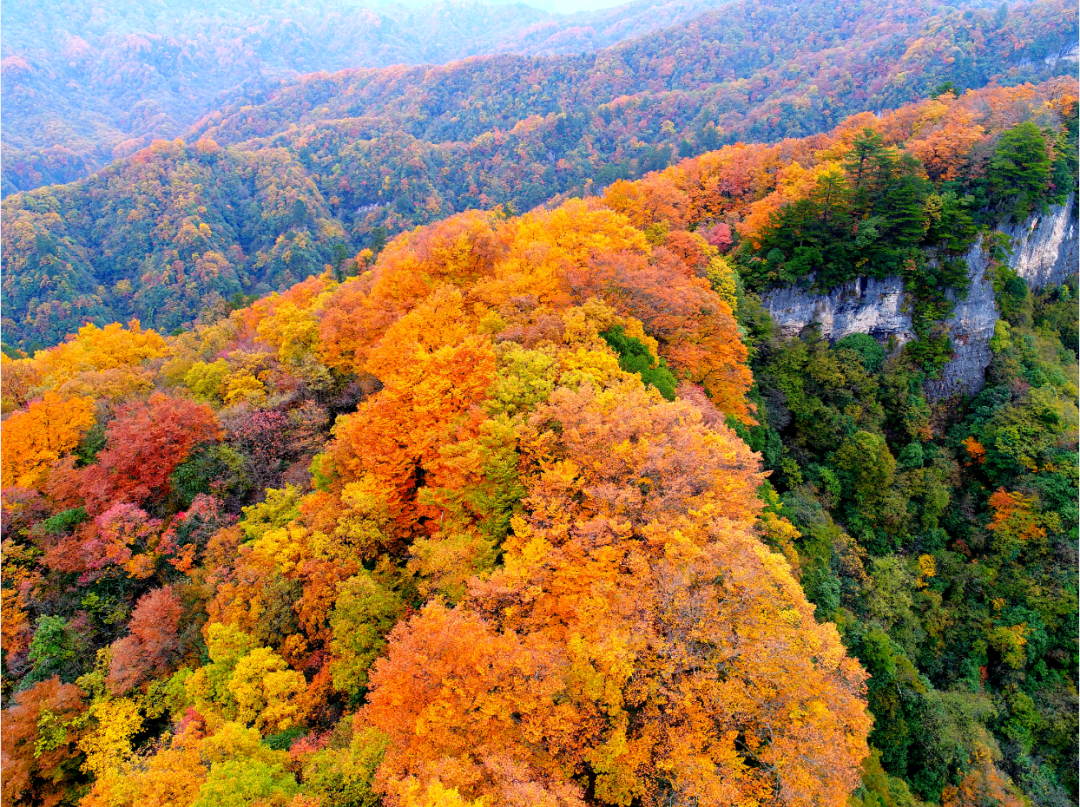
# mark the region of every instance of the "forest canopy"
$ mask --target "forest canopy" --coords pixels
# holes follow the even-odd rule
[[[2,801],[15,807],[527,807],[750,805],[757,807],[1026,807],[1077,803],[1079,278],[1040,285],[1010,257],[1012,232],[1076,226],[1080,86],[1056,58],[1076,28],[1075,8],[1047,0],[992,9],[887,4],[746,3],[606,51],[563,58],[497,57],[436,68],[344,71],[238,95],[187,139],[159,140],[83,180],[4,199],[4,342],[0,363],[0,620]],[[909,341],[853,333],[834,340],[817,324],[786,334],[768,312],[766,295],[781,287],[813,294],[888,276],[901,280]],[[935,381],[956,356],[947,325],[979,267],[995,316],[984,375],[967,392],[943,398]]]
[[[137,317],[144,325],[167,332],[190,325],[206,308],[211,319],[244,302],[243,295],[268,293],[330,269],[339,277],[359,271],[368,259],[355,245],[367,241],[373,253],[385,245],[389,230],[341,217],[340,212],[368,199],[364,185],[384,188],[399,200],[387,209],[400,210],[404,192],[417,201],[407,218],[393,214],[401,225],[438,219],[446,213],[442,200],[425,209],[423,199],[457,198],[454,183],[480,181],[469,162],[427,166],[424,161],[365,160],[338,177],[310,169],[287,148],[226,148],[206,138],[193,143],[164,141],[82,182],[17,195],[4,200],[4,339],[27,350],[54,344],[89,320],[100,326]],[[981,209],[1011,215],[1063,197],[1074,169],[1067,144],[1068,96],[1076,94],[1075,79],[1058,78],[1044,84],[946,93],[881,115],[854,116],[825,134],[785,139],[775,144],[737,144],[682,161],[635,184],[616,179],[599,197],[675,250],[698,250],[684,236],[659,229],[693,229],[699,236],[724,226],[749,246],[783,203],[796,202],[784,215],[806,211],[819,180],[843,172],[844,152],[860,129],[869,127],[881,135],[881,145],[903,187],[882,186],[882,193],[908,195],[908,227],[920,228],[930,215],[935,225],[917,240],[938,243],[947,253],[962,253],[973,231],[953,226],[957,216],[965,220]],[[771,237],[783,258],[753,266],[751,284],[819,272],[821,283],[896,269],[911,251],[900,223],[880,218],[868,185],[845,216],[873,213],[859,237],[836,240],[823,231],[812,236],[814,243],[795,243],[779,229]],[[994,151],[1002,133],[1025,121],[1036,127],[1047,151],[1047,173],[1034,177],[1009,212],[998,209],[1013,187]],[[862,245],[873,231],[873,262],[860,264]],[[491,207],[492,198],[466,197],[452,203]],[[528,170],[527,163],[506,163],[504,179]],[[539,176],[534,193],[555,191]],[[510,213],[518,203],[494,192]],[[945,276],[929,280],[934,287],[952,282]],[[643,218],[654,209],[656,222]]]
[[[860,115],[831,134],[762,147],[733,146],[610,190],[604,199],[572,200],[521,216],[473,210],[404,234],[360,260],[356,277],[324,272],[171,337],[131,324],[87,325],[59,345],[25,358],[3,357],[4,797],[12,803],[173,804],[660,804],[689,797],[702,803],[963,805],[986,795],[1011,806],[1029,797],[1062,799],[1075,789],[1076,293],[1075,281],[1039,294],[1004,284],[988,384],[976,399],[928,404],[918,355],[861,338],[780,337],[738,270],[812,182],[756,190],[738,177],[841,170],[856,200],[859,154],[892,167],[891,148],[922,155],[956,125],[976,127],[985,166],[1040,138],[1051,166],[1075,136],[1075,83],[934,98],[880,119]],[[1042,198],[986,196],[965,208],[974,227],[1054,200],[1061,190],[1036,166]],[[970,162],[937,148],[933,182],[967,180]]]
[[[18,682],[5,730],[5,798],[30,804],[49,787],[62,799],[87,790],[85,804],[143,803],[167,776],[172,797],[186,804],[255,797],[327,799],[342,784],[339,758],[357,766],[352,789],[404,805],[450,791],[470,803],[587,803],[662,802],[672,791],[715,802],[746,794],[763,804],[843,804],[866,754],[865,673],[846,654],[834,625],[819,623],[785,560],[761,542],[758,459],[725,421],[751,423],[750,375],[731,306],[677,254],[651,243],[624,216],[596,203],[577,200],[518,218],[470,212],[395,239],[365,274],[339,283],[325,272],[218,321],[164,340],[138,326],[86,326],[70,340],[31,359],[4,360],[5,405],[24,405],[4,422],[7,581],[4,597],[6,687]],[[301,758],[280,751],[301,733],[310,737]],[[44,432],[45,446],[17,442],[29,428]],[[43,736],[42,712],[64,716]],[[139,751],[148,733],[161,737],[154,752]],[[633,355],[641,372],[623,369],[621,354]]]

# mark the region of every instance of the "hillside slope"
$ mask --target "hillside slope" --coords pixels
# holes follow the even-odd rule
[[[1077,14],[1070,4],[1054,1],[1011,4],[993,12],[974,5],[915,4],[901,0],[832,4],[810,0],[794,3],[765,0],[739,0],[689,21],[595,53],[549,58],[507,56],[473,59],[451,65],[385,70],[349,70],[329,75],[311,75],[226,101],[191,130],[186,139],[208,136],[224,146],[298,129],[293,138],[342,122],[365,139],[379,133],[402,133],[427,143],[468,142],[487,132],[510,132],[522,121],[555,115],[596,117],[602,105],[617,119],[597,128],[596,142],[631,133],[650,145],[676,146],[711,121],[721,132],[722,142],[761,141],[822,131],[855,111],[889,109],[924,96],[941,82],[950,81],[960,90],[983,86],[992,79],[1008,84],[1075,72],[1071,60],[1057,58],[1076,48]],[[672,120],[674,131],[659,132],[664,119]]]
[[[768,805],[844,807],[866,754],[865,674],[845,652],[833,625],[819,624],[786,563],[760,541],[759,462],[723,417],[749,420],[747,359],[730,305],[678,255],[654,245],[623,216],[596,202],[574,201],[519,217],[473,211],[399,237],[363,276],[338,282],[325,273],[170,340],[135,327],[94,328],[30,360],[4,361],[4,426],[5,630],[4,796],[13,807],[85,796],[81,804],[142,805],[165,792],[171,804],[390,805],[616,805],[630,792],[659,807],[671,791],[751,797]],[[95,429],[105,438],[88,463],[73,461],[70,451]],[[308,733],[311,754],[291,757],[286,748]],[[57,461],[36,451],[35,435],[50,439]],[[62,717],[48,741],[42,711]],[[767,748],[738,739],[769,735]],[[740,683],[725,687],[719,667]]]
[[[404,68],[310,76],[254,107],[240,101],[203,121],[187,143],[161,141],[83,181],[5,199],[5,338],[25,345],[54,343],[88,319],[102,323],[136,316],[168,331],[240,292],[262,294],[317,272],[366,246],[378,249],[387,234],[470,208],[506,204],[519,212],[569,193],[591,194],[615,180],[665,166],[675,155],[701,152],[738,137],[767,140],[826,129],[853,111],[898,104],[949,79],[977,85],[995,74],[1006,80],[1062,70],[1070,62],[1044,61],[1044,53],[1060,51],[1076,30],[1076,9],[1057,0],[1012,6],[1008,15],[904,5],[807,3],[791,13],[786,4],[745,0],[738,6],[597,55],[535,60],[506,56],[436,68]],[[223,149],[214,138],[226,143],[279,130],[284,132]]]
[[[0,56],[3,73],[3,194],[77,179],[160,138],[175,138],[212,107],[219,96],[236,88],[320,70],[447,62],[477,55],[509,52],[529,54],[574,53],[606,47],[630,37],[687,20],[723,0],[642,0],[602,11],[557,16],[520,4],[487,4],[473,0],[442,2],[419,7],[348,0],[321,0],[299,3],[292,0],[164,3],[149,0],[124,0],[97,5],[75,0],[44,0],[32,3],[4,1]]]

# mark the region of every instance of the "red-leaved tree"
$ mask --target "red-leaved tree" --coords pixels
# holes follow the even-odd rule
[[[71,684],[61,684],[59,677],[53,677],[15,695],[15,704],[2,712],[2,770],[2,800],[4,805],[37,805],[53,807],[63,801],[74,781],[79,778],[76,718],[84,712],[86,707],[79,688]]]
[[[201,443],[218,439],[220,431],[214,412],[206,405],[169,397],[159,393],[154,395],[147,401],[122,407],[107,429],[107,448],[99,454],[97,463],[86,471],[83,481],[83,491],[88,512],[100,513],[112,503],[120,501],[139,504],[152,497],[159,497],[169,492],[168,481],[173,472],[189,455],[192,449]]]
[[[114,694],[122,694],[150,679],[160,677],[168,673],[179,646],[177,627],[183,612],[181,601],[169,585],[146,594],[138,601],[129,624],[129,635],[114,643],[112,660],[109,668],[108,685]]]

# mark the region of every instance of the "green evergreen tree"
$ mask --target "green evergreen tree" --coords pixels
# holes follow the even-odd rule
[[[1027,121],[1007,130],[999,140],[989,164],[987,178],[991,203],[1018,220],[1030,213],[1047,191],[1051,175],[1051,163],[1044,135],[1033,122]]]
[[[928,195],[927,181],[920,178],[917,174],[918,162],[910,155],[905,154],[899,161],[900,173],[886,194],[891,234],[900,247],[916,246],[923,240],[926,230],[926,219],[924,209],[925,200]]]
[[[875,195],[873,186],[877,171],[889,162],[888,158],[889,150],[885,147],[882,136],[877,132],[869,128],[864,128],[856,137],[844,161],[843,166],[848,175],[852,189],[852,207],[857,216],[864,218],[872,208]]]

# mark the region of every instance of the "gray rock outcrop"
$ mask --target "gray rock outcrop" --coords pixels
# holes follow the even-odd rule
[[[929,401],[938,400],[959,393],[973,394],[982,388],[986,368],[989,366],[992,356],[989,345],[998,317],[998,310],[994,293],[992,276],[988,276],[989,256],[983,251],[981,235],[967,255],[969,289],[964,300],[956,302],[952,316],[947,322],[948,332],[953,345],[954,357],[942,368],[940,378],[928,380],[924,385],[924,391]],[[955,295],[950,291],[947,295],[955,299]]]
[[[1040,288],[1052,284],[1059,284],[1076,272],[1080,258],[1076,212],[1074,208],[1077,202],[1072,195],[1064,206],[1055,206],[1044,216],[1034,215],[1022,224],[997,228],[1013,238],[1014,250],[1009,264],[1033,288]]]
[[[761,300],[785,336],[794,336],[811,323],[818,323],[823,336],[833,342],[851,333],[868,333],[883,342],[894,336],[900,345],[914,338],[910,313],[903,309],[903,281],[898,277],[889,277],[882,280],[871,278],[858,278],[834,289],[827,294],[813,294],[799,287],[790,287],[769,291]]]
[[[822,295],[795,286],[765,293],[761,301],[786,336],[796,335],[811,323],[818,323],[823,336],[833,342],[852,333],[869,333],[884,344],[893,338],[898,346],[914,338],[911,315],[905,304],[902,281],[898,276],[883,279],[859,278]],[[940,378],[927,382],[925,392],[934,400],[962,392],[972,394],[981,389],[991,357],[989,345],[998,315],[987,256],[983,252],[980,238],[967,255],[969,287],[966,299],[957,302],[952,317],[946,322],[956,355],[943,369]],[[1077,272],[1080,250],[1074,196],[1062,206],[1055,206],[1042,215],[1035,214],[1021,224],[998,226],[999,230],[1013,238],[1013,250],[1008,264],[1034,289],[1060,283]]]

